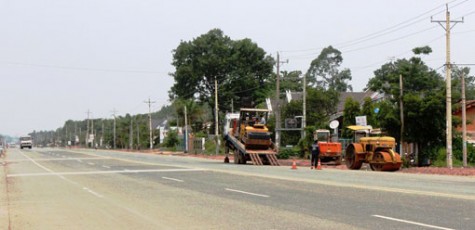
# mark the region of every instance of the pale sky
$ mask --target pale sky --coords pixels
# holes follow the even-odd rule
[[[452,28],[451,55],[452,62],[458,64],[474,64],[475,38],[475,2],[471,0],[453,0],[449,1],[431,0],[334,0],[330,1],[308,0],[242,0],[236,1],[198,0],[0,0],[0,96],[1,100],[0,133],[18,136],[37,130],[53,130],[63,125],[67,119],[80,120],[86,119],[88,109],[94,118],[110,118],[114,108],[118,111],[118,115],[146,113],[149,107],[143,102],[149,98],[156,102],[152,107],[155,112],[168,102],[168,91],[173,84],[173,78],[167,74],[173,72],[172,53],[181,40],[189,41],[217,27],[233,40],[250,38],[274,58],[279,51],[283,61],[288,59],[289,63],[282,66],[282,70],[307,70],[312,59],[316,58],[323,47],[331,45],[343,52],[343,67],[351,69],[353,79],[351,83],[355,91],[361,91],[377,69],[392,58],[410,57],[412,48],[429,44],[435,52],[423,59],[435,70],[445,63],[445,31],[440,25],[431,22],[431,16],[436,20],[445,20],[445,4],[449,3],[452,20],[460,20],[463,15],[465,21]]]

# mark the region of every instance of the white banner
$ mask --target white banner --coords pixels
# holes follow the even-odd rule
[[[367,120],[366,116],[357,116],[355,117],[356,123],[356,125],[365,126],[367,126]]]

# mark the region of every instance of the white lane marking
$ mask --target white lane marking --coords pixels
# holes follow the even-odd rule
[[[63,158],[59,158],[41,159],[35,159],[35,161],[40,162],[57,161],[71,161],[92,160],[103,160],[106,158],[100,158],[92,157],[90,158],[66,158],[68,159]],[[19,159],[15,160],[9,160],[9,162],[28,162],[31,160],[25,159]]]
[[[112,168],[110,166],[103,165],[101,166],[108,169]]]
[[[92,166],[92,165],[96,165],[94,163],[90,162],[87,163]]]
[[[173,178],[167,177],[162,177],[163,179],[179,182],[185,182],[182,180]]]
[[[371,215],[374,217],[390,220],[404,223],[416,225],[430,228],[446,230],[454,230],[454,229],[437,226],[427,224],[411,221],[400,219],[389,217],[378,215]]]
[[[96,196],[97,197],[102,198],[105,197],[100,194],[86,187],[83,187],[83,189],[92,194]]]
[[[111,174],[132,173],[142,173],[163,172],[179,172],[208,171],[204,169],[147,169],[145,170],[130,170],[126,171],[122,170],[97,171],[77,172],[63,172],[41,173],[28,173],[12,174],[8,174],[7,177],[27,177],[38,176],[67,175],[88,175],[107,174]]]
[[[233,192],[241,193],[249,195],[257,196],[262,197],[269,198],[270,196],[262,194],[259,194],[247,192],[243,191],[237,190],[226,188],[225,190]]]

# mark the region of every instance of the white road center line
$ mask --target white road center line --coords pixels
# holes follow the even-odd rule
[[[92,166],[92,165],[96,165],[94,163],[90,162],[87,163]]]
[[[437,226],[427,224],[411,221],[400,219],[389,217],[378,215],[371,215],[374,217],[390,220],[404,223],[416,225],[426,227],[435,229],[450,230],[454,230],[454,229]]]
[[[237,190],[226,188],[225,190],[233,192],[241,193],[249,195],[257,196],[262,197],[269,198],[270,196],[262,194],[259,194],[247,192],[243,191]]]
[[[57,161],[77,161],[82,162],[82,160],[99,160],[108,159],[106,158],[99,158],[95,157],[85,158],[72,158],[68,157],[69,158],[58,158],[40,159],[35,159],[36,162],[40,162]],[[18,159],[14,160],[9,160],[9,162],[30,162],[30,160],[28,159]]]
[[[103,196],[86,187],[83,187],[83,189],[92,194],[100,198],[103,198]]]
[[[8,174],[7,177],[23,177],[44,176],[49,176],[70,175],[88,175],[109,174],[114,174],[135,173],[143,173],[164,172],[178,172],[207,171],[204,169],[146,169],[144,170],[130,170],[126,171],[122,170],[97,171],[75,172],[60,172],[38,173],[28,173],[12,174]]]
[[[167,177],[162,177],[163,179],[179,182],[185,182],[182,180],[173,178]]]
[[[112,168],[110,166],[103,165],[101,166],[108,169]]]

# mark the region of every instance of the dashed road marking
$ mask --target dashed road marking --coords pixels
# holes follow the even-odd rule
[[[371,215],[374,217],[390,220],[404,223],[421,226],[435,229],[448,230],[454,230],[454,229],[437,226],[433,225],[425,224],[423,223],[406,220],[389,217],[385,216],[377,215]]]
[[[167,177],[162,177],[163,179],[179,182],[185,182],[182,180],[173,178]]]
[[[103,169],[104,168],[110,169],[111,167],[110,166],[102,165]]]
[[[48,171],[48,173],[28,173],[12,174],[8,174],[7,177],[24,177],[45,176],[49,176],[70,175],[89,175],[110,174],[114,174],[135,173],[143,173],[164,172],[185,172],[204,171],[208,171],[204,169],[146,169],[144,170],[130,170],[126,171],[122,170],[118,170],[98,171],[74,172],[56,172]]]
[[[245,194],[250,195],[262,197],[269,198],[270,196],[262,194],[253,193],[239,190],[237,190],[226,188],[225,190],[233,192]]]
[[[96,196],[96,197],[103,198],[104,196],[86,187],[83,187],[83,191],[84,190]]]

